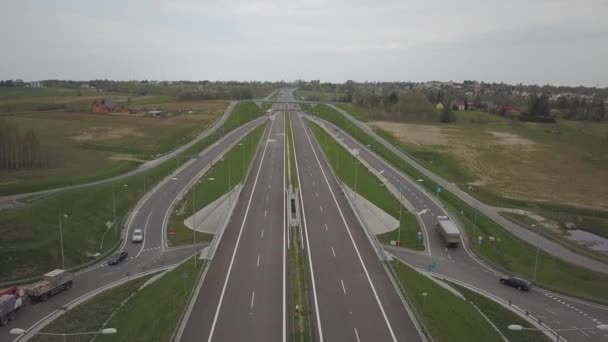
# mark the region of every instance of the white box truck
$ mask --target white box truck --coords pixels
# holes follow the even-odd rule
[[[446,216],[437,216],[437,220],[436,229],[445,241],[447,247],[455,247],[459,246],[461,240],[460,233],[458,229],[454,223]]]

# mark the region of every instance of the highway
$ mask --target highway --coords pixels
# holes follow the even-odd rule
[[[336,126],[324,121],[318,120],[326,125],[334,136],[342,141],[350,149],[357,148],[361,159],[382,175],[389,183],[397,189],[401,187],[404,199],[408,201],[416,212],[422,224],[423,232],[428,248],[423,252],[409,251],[405,249],[387,248],[396,256],[412,265],[421,269],[427,269],[433,260],[439,265],[434,272],[463,282],[512,303],[523,310],[540,319],[551,328],[591,327],[608,322],[608,307],[579,300],[540,289],[535,289],[528,293],[505,287],[498,282],[500,274],[480,262],[466,248],[446,249],[442,239],[433,228],[436,222],[436,215],[449,215],[438,203],[433,195],[429,194],[415,182],[396,170],[367,147],[361,144]],[[576,331],[563,333],[564,339],[575,341],[605,341],[606,336],[599,332]]]
[[[301,190],[301,207],[305,244],[309,260],[313,301],[315,308],[315,333],[318,341],[417,341],[421,340],[417,330],[368,238],[357,220],[313,137],[303,122],[303,112],[291,111],[291,118],[298,177]]]
[[[0,330],[0,342],[11,341],[16,337],[7,333],[10,329],[16,327],[27,329],[35,325],[42,319],[53,312],[80,297],[103,286],[136,274],[161,267],[178,263],[194,253],[193,247],[169,248],[166,242],[166,222],[172,204],[180,193],[197,174],[215,160],[234,142],[239,140],[256,127],[264,123],[266,118],[262,117],[245,124],[235,129],[187,163],[154,189],[150,190],[135,209],[126,229],[123,233],[124,243],[120,249],[129,252],[128,260],[116,266],[108,266],[103,262],[77,273],[74,281],[74,285],[70,290],[58,294],[46,302],[33,305],[28,305],[20,309],[16,319]],[[132,231],[138,228],[144,229],[144,242],[139,244],[131,244],[130,239]]]
[[[180,337],[180,341],[285,341],[287,332],[286,321],[286,237],[285,123],[284,111],[279,110],[284,106],[276,103],[272,108],[278,112],[270,117],[271,122],[262,140],[263,146],[258,152],[240,195],[232,216],[205,277]]]

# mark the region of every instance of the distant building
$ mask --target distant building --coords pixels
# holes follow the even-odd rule
[[[438,102],[435,107],[436,107],[436,109],[440,110],[444,108],[443,104],[440,102]]]
[[[109,113],[116,112],[117,107],[115,103],[110,99],[97,99],[93,102],[92,107],[92,109],[94,113]]]
[[[452,102],[452,106],[453,110],[465,110],[465,104],[463,100],[455,100],[453,101]]]
[[[42,88],[42,86],[41,82],[37,81],[32,81],[27,84],[27,87],[34,88]]]
[[[124,105],[120,108],[120,112],[126,114],[135,114],[138,112],[137,108],[129,106]]]

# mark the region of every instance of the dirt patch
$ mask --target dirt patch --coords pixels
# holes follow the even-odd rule
[[[407,143],[411,143],[419,145],[449,145],[448,135],[443,128],[435,126],[415,124],[399,123],[380,121],[369,122],[370,125],[389,132],[402,142]]]
[[[144,133],[140,132],[133,128],[123,127],[118,128],[106,127],[91,127],[79,133],[79,134],[71,137],[71,139],[81,142],[88,141],[105,140],[109,140],[122,138],[128,136],[133,136],[142,137],[146,135]]]
[[[132,161],[142,163],[148,162],[145,160],[139,159],[127,154],[117,154],[110,156],[109,160],[120,161]]]
[[[515,134],[503,132],[489,131],[485,131],[498,139],[496,141],[497,145],[512,146],[532,148],[537,144],[531,140],[527,139]]]

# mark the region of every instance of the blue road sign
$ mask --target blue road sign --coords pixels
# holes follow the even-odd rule
[[[422,239],[422,235],[420,231],[418,231],[417,236],[418,241],[420,241]]]
[[[439,186],[437,186],[436,192],[439,193],[441,192],[441,187]]]

